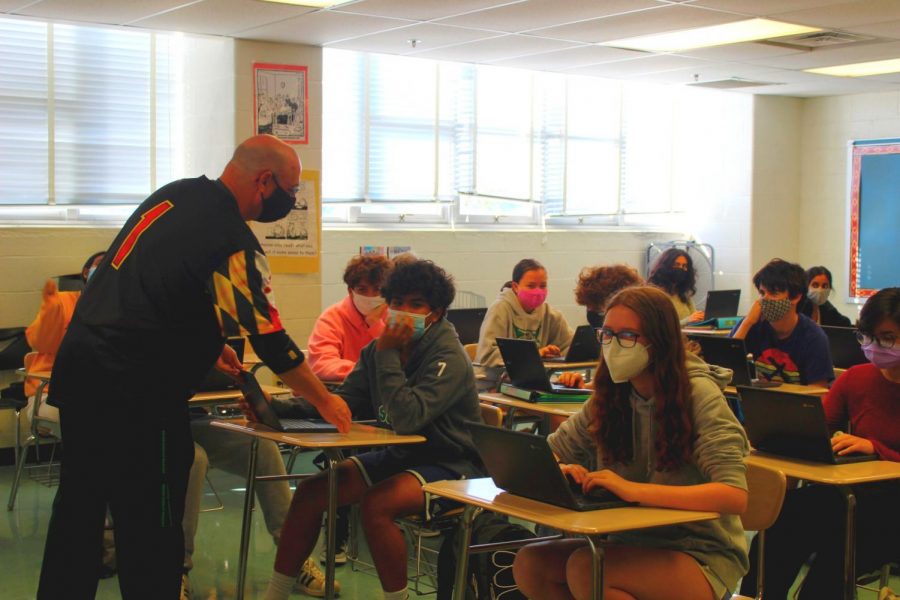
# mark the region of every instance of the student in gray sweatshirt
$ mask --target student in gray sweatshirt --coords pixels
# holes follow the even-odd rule
[[[665,598],[669,600],[715,600],[728,596],[748,568],[746,542],[739,518],[747,503],[747,487],[743,459],[750,449],[745,435],[721,393],[731,373],[708,365],[683,349],[677,312],[664,292],[650,286],[624,289],[608,305],[601,338],[602,353],[593,395],[580,412],[570,418],[548,439],[564,473],[588,491],[599,486],[608,489],[625,499],[642,505],[718,512],[723,515],[715,520],[622,533],[611,536],[612,545],[606,548],[605,590],[623,592],[634,598]],[[591,553],[585,540],[571,539],[529,545],[518,552],[513,571],[521,592],[533,600],[590,597]]]
[[[448,507],[446,500],[427,497],[420,486],[426,482],[482,476],[481,464],[468,431],[468,424],[481,421],[473,368],[453,328],[444,316],[456,292],[451,278],[443,269],[424,259],[397,264],[381,290],[390,310],[385,331],[363,349],[360,358],[337,393],[348,403],[355,419],[374,418],[400,434],[420,434],[427,439],[426,443],[373,450],[352,457],[338,464],[338,505],[360,503],[362,526],[387,600],[403,600],[408,597],[406,547],[402,533],[393,520],[401,516],[438,514]],[[327,479],[324,473],[301,482],[296,489],[291,509],[283,527],[273,574],[265,600],[287,600],[293,579],[316,543],[327,498]]]
[[[475,372],[486,382],[483,388],[494,387],[502,371],[503,363],[496,341],[498,337],[534,340],[542,357],[551,357],[566,353],[572,341],[573,333],[562,313],[547,304],[547,270],[535,259],[523,259],[515,265],[511,281],[506,283],[497,299],[488,310],[482,324],[474,363],[478,365]]]

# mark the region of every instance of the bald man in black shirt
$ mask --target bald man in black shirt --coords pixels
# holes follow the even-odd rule
[[[173,599],[179,596],[184,548],[181,526],[187,477],[194,456],[187,413],[188,399],[213,364],[235,375],[241,367],[233,350],[223,342],[226,336],[247,335],[257,354],[295,392],[311,401],[325,419],[347,432],[351,413],[342,399],[329,393],[312,373],[299,349],[285,331],[272,298],[271,277],[265,254],[245,221],[271,222],[285,217],[293,208],[302,166],[293,149],[270,135],[249,138],[239,146],[218,181],[202,177],[177,181],[160,188],[139,206],[114,241],[83,294],[57,356],[51,380],[49,403],[59,408],[65,454],[45,548],[38,598],[92,598],[96,594],[98,551],[107,504],[115,520],[119,581],[123,598]]]

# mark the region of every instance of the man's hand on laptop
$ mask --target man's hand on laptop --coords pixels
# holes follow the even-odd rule
[[[336,426],[341,434],[349,432],[352,418],[351,412],[347,404],[340,396],[333,394],[328,394],[324,401],[314,404],[323,419]]]
[[[555,345],[552,344],[539,348],[539,353],[542,358],[544,358],[560,356],[561,352],[559,347]]]
[[[867,454],[876,454],[875,449],[873,444],[870,440],[841,432],[837,432],[831,439],[832,451],[839,455],[843,455],[856,453]]]
[[[582,485],[587,474],[588,474],[588,470],[584,466],[577,464],[571,464],[559,463],[560,471],[569,479],[578,485]]]
[[[228,344],[224,344],[223,349],[215,365],[216,369],[234,378],[238,378],[242,369],[242,365],[235,350]]]

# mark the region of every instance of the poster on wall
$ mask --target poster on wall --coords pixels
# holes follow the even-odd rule
[[[311,170],[303,170],[294,206],[285,218],[272,223],[248,222],[267,256],[273,273],[311,273],[320,271],[320,172]]]
[[[254,130],[256,134],[271,134],[290,144],[308,144],[308,71],[306,66],[283,65],[264,63],[253,63],[254,99]]]

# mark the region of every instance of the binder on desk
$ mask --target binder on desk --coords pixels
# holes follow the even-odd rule
[[[508,383],[502,383],[500,387],[500,393],[507,396],[528,402],[537,403],[537,402],[558,403],[576,403],[584,401],[588,399],[592,392],[585,389],[583,394],[549,392],[520,388]]]
[[[731,329],[744,317],[735,316],[731,317],[724,317],[708,319],[703,321],[688,323],[686,327],[699,329],[702,328],[708,328],[712,330]]]

